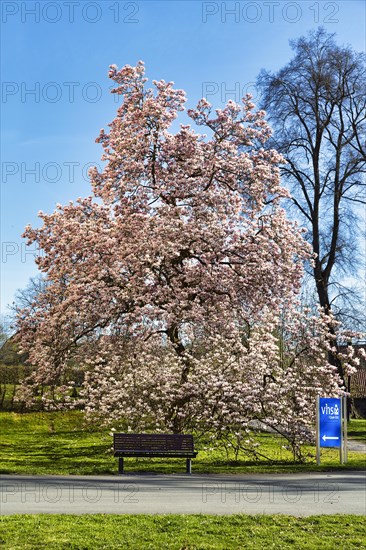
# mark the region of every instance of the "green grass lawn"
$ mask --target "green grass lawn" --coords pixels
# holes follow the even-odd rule
[[[243,515],[223,516],[193,515],[161,515],[157,516],[145,515],[84,515],[80,516],[62,515],[20,515],[0,518],[0,543],[5,550],[78,549],[167,549],[218,549],[222,550],[251,548],[251,550],[276,549],[305,549],[324,550],[366,548],[364,534],[364,519],[360,516],[345,515],[319,516],[300,518],[279,515],[271,516],[247,516]]]
[[[33,474],[117,474],[117,461],[111,452],[112,438],[108,429],[95,428],[84,424],[82,413],[75,411],[51,413],[0,413],[1,430],[0,451],[0,473]],[[244,456],[235,461],[233,456],[227,457],[225,450],[218,448],[210,449],[209,444],[198,442],[199,456],[193,460],[193,473],[271,473],[322,470],[340,468],[338,450],[322,450],[322,465],[317,467],[314,459],[305,464],[294,464],[291,453],[283,447],[284,442],[268,433],[262,433],[257,436],[263,445],[262,450],[272,461],[254,461]],[[159,473],[183,473],[185,469],[185,461],[181,459],[125,459],[126,472],[151,471]],[[365,456],[359,453],[348,452],[348,464],[342,468],[365,468]],[[350,422],[349,435],[355,433],[360,439],[366,433],[366,421],[355,420]],[[308,449],[314,455],[314,449]]]
[[[364,419],[359,419],[357,420],[351,420],[348,427],[348,437],[355,440],[358,440],[366,442],[366,420]]]

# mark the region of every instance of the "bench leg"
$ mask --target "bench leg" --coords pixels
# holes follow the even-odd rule
[[[191,460],[192,459],[188,458],[186,460],[186,472],[187,474],[191,474],[192,473],[191,470]]]
[[[124,472],[124,459],[123,457],[119,457],[119,471],[118,469],[119,474],[123,474]]]

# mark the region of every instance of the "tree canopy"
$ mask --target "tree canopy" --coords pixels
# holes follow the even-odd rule
[[[262,111],[256,111],[248,96],[239,105],[231,101],[216,112],[205,99],[200,100],[196,108],[186,111],[194,124],[207,133],[202,135],[186,124],[173,134],[170,125],[185,108],[185,94],[170,82],[153,81],[154,88],[147,88],[143,62],[135,67],[111,67],[109,74],[123,100],[107,133],[102,129],[97,140],[103,145],[105,168],[91,171],[93,195],[64,206],[59,205],[53,214],[40,214],[43,225],[38,230],[27,226],[25,236],[43,251],[37,262],[46,280],[34,303],[18,310],[19,338],[36,366],[30,385],[23,390],[23,399],[31,400],[36,383],[46,383],[49,389],[42,401],[49,406],[73,406],[80,402],[91,417],[100,417],[110,424],[124,421],[136,429],[167,429],[177,433],[193,427],[223,435],[229,430],[243,442],[250,420],[259,419],[290,437],[295,450],[310,433],[315,395],[323,390],[338,395],[341,383],[328,360],[330,318],[310,315],[297,307],[304,261],[311,253],[297,225],[288,220],[280,200],[289,195],[280,183],[281,154],[263,146],[271,133]],[[86,370],[80,401],[70,396],[70,388],[63,383],[63,373],[72,357]],[[352,364],[352,352],[348,350],[348,360]]]

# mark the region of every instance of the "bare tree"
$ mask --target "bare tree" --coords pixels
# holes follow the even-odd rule
[[[287,162],[282,168],[284,180],[288,183],[292,196],[292,203],[303,224],[308,230],[308,237],[316,257],[311,269],[319,303],[327,312],[336,312],[341,298],[343,304],[352,298],[352,288],[348,288],[345,276],[355,276],[359,267],[359,253],[362,231],[359,223],[365,201],[365,189],[366,151],[365,147],[366,95],[365,56],[347,47],[337,45],[332,34],[328,34],[322,27],[306,36],[290,42],[294,55],[293,59],[275,74],[262,70],[258,78],[258,85],[262,93],[262,106],[267,112],[274,131],[272,143],[283,155]],[[341,375],[343,375],[341,366],[337,365]]]
[[[15,296],[15,301],[12,307],[13,311],[27,307],[36,307],[37,302],[36,298],[40,296],[44,290],[46,288],[47,284],[42,274],[39,274],[34,277],[30,278],[26,287],[22,289],[18,289]]]

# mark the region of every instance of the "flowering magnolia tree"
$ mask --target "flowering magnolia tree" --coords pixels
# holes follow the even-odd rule
[[[185,94],[164,81],[153,81],[153,89],[147,88],[142,61],[136,67],[110,68],[109,77],[117,84],[113,92],[122,96],[122,102],[107,134],[103,129],[98,138],[104,149],[105,168],[100,173],[95,167],[90,174],[94,196],[61,206],[51,215],[39,214],[43,222],[41,229],[26,228],[25,237],[43,251],[37,262],[47,281],[31,306],[18,311],[19,339],[36,368],[19,397],[30,403],[39,384],[47,387],[42,400],[48,406],[84,406],[88,415],[116,427],[123,421],[133,429],[210,432],[218,438],[235,440],[235,445],[255,453],[248,431],[251,421],[259,420],[288,438],[297,457],[302,442],[310,438],[316,393],[338,394],[341,390],[334,368],[327,363],[327,323],[300,310],[297,299],[301,283],[303,262],[310,252],[297,226],[288,220],[279,202],[288,194],[280,185],[278,164],[283,160],[276,151],[262,148],[271,133],[262,111],[255,111],[248,95],[240,105],[229,101],[225,108],[214,112],[205,98],[186,114],[196,126],[204,128],[206,136],[183,124],[175,134],[169,130],[178,113],[185,110]],[[77,362],[86,374],[79,398],[72,397],[64,376],[71,361]]]

